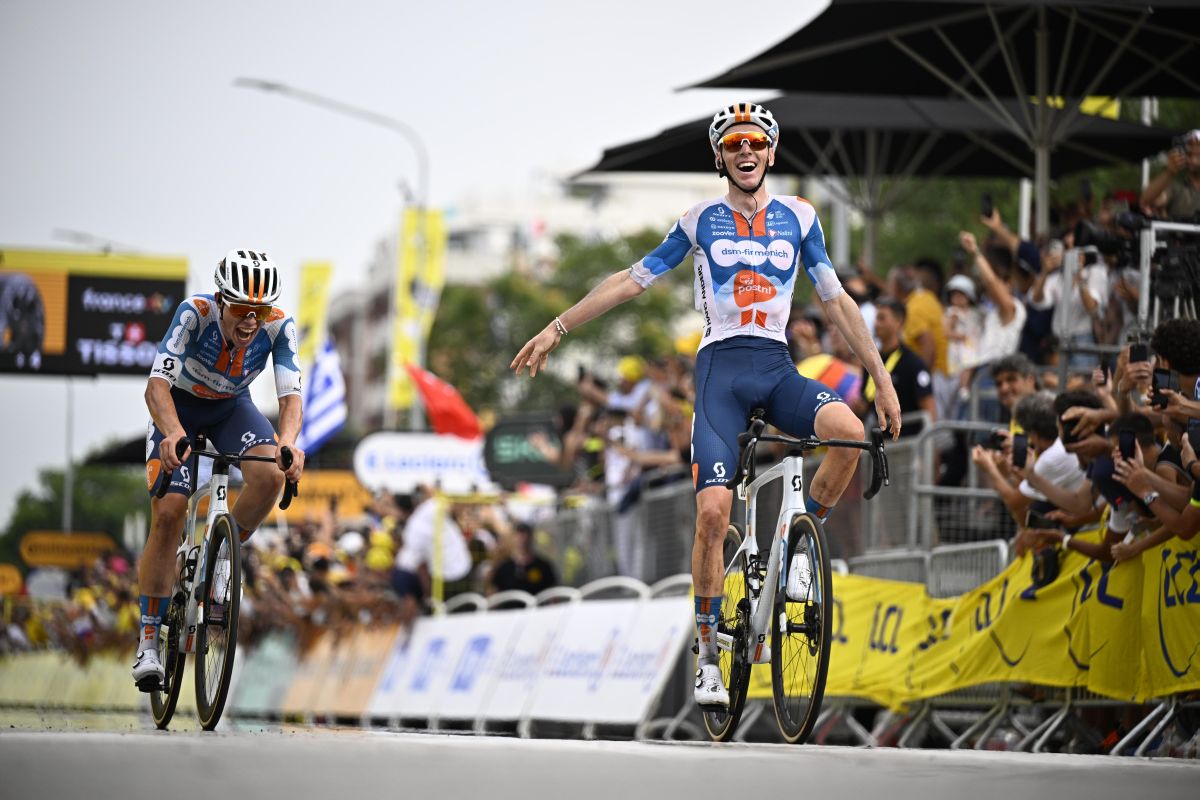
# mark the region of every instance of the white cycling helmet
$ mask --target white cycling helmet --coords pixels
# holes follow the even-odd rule
[[[728,106],[715,114],[709,129],[710,143],[715,153],[719,148],[721,139],[732,125],[743,123],[750,123],[762,128],[767,135],[773,148],[777,145],[780,133],[778,124],[770,111],[757,104],[743,103]]]
[[[280,297],[280,286],[278,269],[265,252],[248,250],[231,250],[217,266],[215,274],[215,282],[224,299],[233,302],[259,304],[272,304]]]

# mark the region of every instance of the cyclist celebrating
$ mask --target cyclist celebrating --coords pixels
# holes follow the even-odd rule
[[[813,207],[801,198],[770,196],[763,184],[775,158],[780,132],[773,115],[759,104],[736,104],[717,112],[708,130],[718,174],[728,180],[726,196],[694,205],[677,221],[660,246],[630,268],[611,275],[524,345],[510,365],[519,374],[526,369],[534,377],[568,331],[635,297],[691,254],[694,262],[696,309],[703,314],[705,326],[695,366],[695,409],[692,432],[692,471],[697,494],[697,525],[692,564],[699,652],[695,699],[706,708],[727,709],[730,700],[719,669],[715,626],[720,617],[723,582],[722,544],[730,516],[732,493],[725,483],[737,469],[738,439],[753,408],[765,408],[767,421],[791,435],[862,440],[864,426],[833,389],[800,376],[789,356],[785,334],[798,267],[804,267],[826,311],[880,388],[874,401],[880,424],[897,438],[900,431],[900,405],[891,381],[856,304],[843,290],[825,250],[822,230]],[[811,510],[823,519],[838,500],[855,471],[857,451],[831,448],[809,485]],[[792,598],[806,591],[799,569],[804,559],[794,558],[787,590]]]
[[[179,304],[151,371],[145,397],[152,419],[147,434],[147,483],[152,495],[150,535],[139,565],[141,628],[133,678],[141,691],[155,691],[163,681],[164,669],[157,653],[159,630],[173,584],[177,548],[186,516],[191,480],[185,462],[191,451],[178,458],[176,444],[204,432],[218,451],[273,457],[277,464],[247,462],[241,466],[245,484],[231,512],[244,543],[268,513],[280,493],[285,479],[299,481],[305,456],[295,443],[302,421],[301,378],[297,362],[297,335],[294,320],[273,304],[280,294],[279,270],[264,252],[234,249],[215,268],[216,293],[195,295]],[[249,385],[264,370],[268,356],[272,357],[279,404],[279,435],[250,399]],[[164,471],[174,471],[170,485],[162,499],[153,496]],[[276,444],[290,448],[295,456],[291,467],[284,472]]]

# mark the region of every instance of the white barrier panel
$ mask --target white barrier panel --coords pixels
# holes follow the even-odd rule
[[[517,611],[471,613],[419,619],[406,643],[396,643],[368,708],[371,717],[508,721],[527,719],[590,723],[635,724],[644,719],[692,632],[693,612],[689,596],[645,600],[608,600],[563,604]]]
[[[515,721],[525,717],[538,682],[560,629],[572,619],[572,612],[581,604],[565,603],[517,612],[525,617],[525,622],[495,681],[490,689],[479,715],[483,719],[499,721]]]
[[[656,599],[642,602],[632,627],[620,644],[604,675],[596,695],[596,705],[585,719],[599,723],[635,723],[641,721],[649,711],[649,707],[662,690],[681,651],[694,636],[694,604],[689,596]]]
[[[512,610],[461,615],[475,621],[453,662],[454,666],[444,681],[440,675],[434,678],[434,690],[440,689],[432,716],[442,719],[461,720],[474,720],[478,716],[515,644],[528,616],[520,611]]]
[[[636,723],[643,719],[650,704],[666,679],[688,631],[691,600],[687,596],[654,600],[618,600],[587,602],[578,606],[555,644],[554,650],[544,670],[528,716],[532,719],[605,723]]]

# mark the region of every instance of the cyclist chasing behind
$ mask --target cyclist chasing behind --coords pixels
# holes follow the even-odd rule
[[[523,346],[510,366],[535,376],[568,331],[637,296],[687,256],[693,255],[696,304],[705,321],[695,369],[695,409],[692,432],[692,468],[697,500],[697,522],[692,565],[699,653],[695,698],[705,708],[728,708],[729,698],[720,673],[716,637],[723,585],[723,542],[730,516],[732,493],[725,485],[737,469],[737,435],[744,431],[752,408],[765,408],[767,421],[793,436],[863,440],[863,424],[832,389],[800,376],[788,354],[785,332],[798,268],[803,266],[822,301],[827,317],[838,327],[879,388],[874,401],[878,418],[895,439],[900,433],[900,405],[892,383],[856,304],[843,290],[826,252],[821,227],[813,207],[801,198],[770,196],[763,183],[774,161],[780,133],[773,115],[760,105],[736,104],[716,113],[708,131],[718,173],[728,181],[726,196],[697,204],[683,214],[660,245],[632,267],[610,276]],[[855,470],[858,452],[831,447],[810,483],[808,508],[823,520],[839,499]],[[787,590],[791,599],[803,599],[807,591],[800,558],[792,558]]]
[[[273,304],[280,295],[279,270],[264,252],[245,250],[230,251],[215,269],[216,293],[194,295],[179,305],[152,368],[144,396],[152,418],[147,435],[147,482],[151,495],[151,523],[148,541],[139,565],[141,628],[133,678],[141,691],[155,691],[163,682],[164,668],[158,656],[158,637],[177,569],[176,551],[185,521],[190,489],[189,448],[181,460],[176,453],[176,443],[204,432],[219,452],[274,457],[277,464],[246,462],[241,468],[245,484],[231,512],[243,544],[267,515],[282,490],[284,479],[299,481],[305,456],[295,443],[302,421],[301,378],[297,362],[297,335],[294,320]],[[268,356],[272,357],[279,404],[279,436],[251,400],[248,386],[265,368]],[[276,444],[291,448],[295,459],[285,474]],[[174,473],[166,494],[161,498],[153,497],[160,479],[168,470]]]

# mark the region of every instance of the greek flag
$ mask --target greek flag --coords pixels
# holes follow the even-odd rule
[[[323,348],[316,358],[304,393],[302,430],[296,444],[309,455],[315,452],[342,427],[347,417],[346,394],[344,378],[341,369],[339,356],[331,341],[327,340]]]

